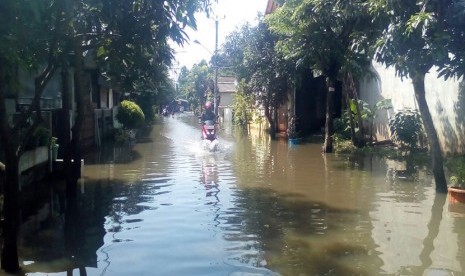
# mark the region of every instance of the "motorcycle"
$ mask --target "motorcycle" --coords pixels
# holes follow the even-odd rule
[[[216,134],[216,125],[214,121],[210,120],[206,120],[202,125],[202,139],[206,140],[213,141],[217,139]]]
[[[207,147],[210,151],[214,151],[217,149],[218,141],[217,142],[216,126],[215,122],[212,120],[207,120],[203,122],[202,127],[202,138],[204,146],[205,147]]]

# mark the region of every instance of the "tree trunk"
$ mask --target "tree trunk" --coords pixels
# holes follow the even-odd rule
[[[427,103],[425,95],[425,83],[424,85],[425,73],[419,73],[413,77],[413,83],[415,95],[423,122],[428,141],[430,146],[430,153],[431,157],[433,174],[435,182],[436,188],[436,192],[443,193],[447,193],[447,182],[445,176],[443,165],[443,158],[436,130],[434,126],[433,122]]]
[[[19,184],[18,168],[19,166],[19,159],[16,154],[17,147],[14,144],[13,134],[8,124],[8,117],[6,111],[6,101],[5,97],[6,89],[6,85],[4,77],[4,73],[0,67],[0,133],[2,140],[5,157],[5,176],[4,199],[3,207],[4,217],[2,233],[3,241],[1,252],[1,268],[7,272],[12,273],[19,271],[18,249],[17,245],[18,219],[19,215],[18,208]]]
[[[67,189],[67,193],[68,199],[73,199],[76,197],[77,189],[77,181],[80,176],[80,170],[82,154],[80,146],[81,130],[83,122],[84,111],[83,96],[83,83],[82,76],[83,70],[82,66],[83,58],[81,41],[76,37],[74,44],[75,52],[75,68],[74,81],[76,109],[76,119],[74,120],[74,124],[72,128],[72,134],[70,146],[71,146],[71,156],[73,160],[70,165],[70,168],[67,168]]]
[[[276,136],[278,129],[278,111],[276,106],[273,106],[272,109],[273,114],[272,119],[273,117],[272,122],[273,124],[271,130],[271,138],[274,139],[276,138]]]
[[[4,192],[4,203],[3,242],[1,256],[1,268],[7,272],[14,273],[19,271],[19,265],[17,241],[17,237],[19,222],[19,211],[18,207],[19,187],[18,165],[19,161],[13,147],[8,150],[5,146],[6,174]],[[6,146],[8,144],[4,141]]]
[[[354,81],[354,79],[351,73],[348,73],[347,79],[349,88],[348,89],[349,94],[356,104],[356,108],[357,114],[356,116],[359,129],[358,137],[357,139],[359,143],[359,147],[363,147],[365,144],[365,134],[363,121],[362,114],[360,109],[359,100],[356,88]]]
[[[349,86],[346,78],[346,81],[344,85],[343,93],[344,93],[347,110],[347,113],[349,121],[351,136],[351,140],[354,146],[355,145],[357,148],[359,145],[359,143],[356,135],[354,117],[352,112],[351,107],[349,92]]]
[[[270,105],[268,100],[266,100],[265,102],[264,100],[264,105],[265,117],[266,117],[269,124],[269,132],[271,137],[274,138],[275,138],[276,129],[276,125],[274,121],[272,113],[270,110]]]
[[[71,133],[70,112],[72,108],[71,97],[70,80],[69,75],[70,73],[66,65],[62,65],[61,71],[62,87],[62,104],[61,115],[63,119],[64,124],[61,129],[62,133],[61,134],[62,141],[64,152],[64,163],[66,164],[70,157],[70,142],[71,138],[70,133]]]
[[[6,81],[8,77],[12,78],[16,77],[8,74],[0,68],[0,134],[2,138],[5,156],[5,168],[4,207],[3,242],[1,256],[1,265],[4,270],[8,272],[17,272],[19,268],[17,241],[17,235],[19,224],[19,158],[22,152],[21,145],[26,142],[20,140],[19,132],[26,129],[26,137],[30,136],[41,120],[40,111],[40,98],[46,86],[52,77],[56,67],[51,62],[50,58],[49,63],[39,76],[35,78],[35,88],[33,101],[29,109],[21,115],[19,122],[16,122],[15,126],[10,127],[6,110]],[[31,119],[34,112],[38,115],[31,127],[26,123]]]
[[[325,139],[323,148],[323,152],[326,153],[331,153],[333,150],[333,120],[334,102],[335,86],[335,82],[333,79],[329,78],[328,77],[327,82],[326,114],[325,131]]]

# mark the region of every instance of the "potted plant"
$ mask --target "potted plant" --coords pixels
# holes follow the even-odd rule
[[[300,139],[298,137],[298,133],[296,130],[296,118],[294,115],[289,118],[287,133],[289,144],[292,145],[298,144]]]
[[[52,161],[56,161],[58,155],[58,151],[59,145],[56,143],[58,138],[56,137],[51,137],[50,140],[50,149],[52,160]]]
[[[450,179],[451,185],[452,186],[448,187],[449,199],[451,203],[457,203],[455,202],[465,203],[465,156],[459,158],[453,158],[447,161],[446,165],[451,173]]]

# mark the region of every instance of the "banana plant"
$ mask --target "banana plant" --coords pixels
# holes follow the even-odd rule
[[[350,103],[350,108],[352,113],[356,116],[361,116],[362,119],[369,122],[370,128],[370,141],[373,141],[374,120],[377,116],[378,111],[392,109],[392,103],[391,99],[385,99],[378,101],[375,105],[371,105],[364,101],[359,99],[358,101],[351,98]],[[359,107],[360,113],[359,115],[357,109],[357,103]],[[363,126],[358,126],[361,127]]]

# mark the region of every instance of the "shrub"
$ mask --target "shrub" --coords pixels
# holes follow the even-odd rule
[[[333,134],[334,142],[334,152],[336,153],[340,153],[351,154],[356,152],[358,150],[357,149],[352,143],[350,140],[347,140],[340,135],[339,134],[335,134],[334,136]]]
[[[51,135],[51,131],[47,128],[43,126],[39,126],[33,131],[32,135],[26,138],[27,140],[25,147],[25,150],[32,150],[36,148],[37,147],[44,146],[48,146]]]
[[[445,164],[450,173],[450,181],[454,186],[459,187],[465,188],[465,156],[460,156],[462,157],[453,157],[448,159]]]
[[[335,118],[333,122],[333,125],[334,133],[337,134],[339,139],[348,140],[350,140],[351,136],[351,129],[349,121],[349,115],[347,110],[345,110],[342,114],[341,118]],[[358,128],[355,130],[358,131]]]
[[[145,117],[143,112],[139,106],[135,103],[131,101],[125,100],[121,102],[120,107],[116,116],[117,120],[127,129],[132,129],[140,127],[144,122],[145,121]]]
[[[391,133],[392,138],[394,142],[398,143],[402,146],[406,146],[412,149],[416,148],[418,144],[424,135],[422,123],[421,118],[419,114],[416,110],[407,109],[398,111],[395,115],[389,122],[389,126]]]
[[[253,101],[251,95],[247,95],[243,90],[242,85],[241,83],[239,90],[236,94],[234,100],[233,106],[234,114],[234,123],[239,126],[246,128],[252,119]]]

